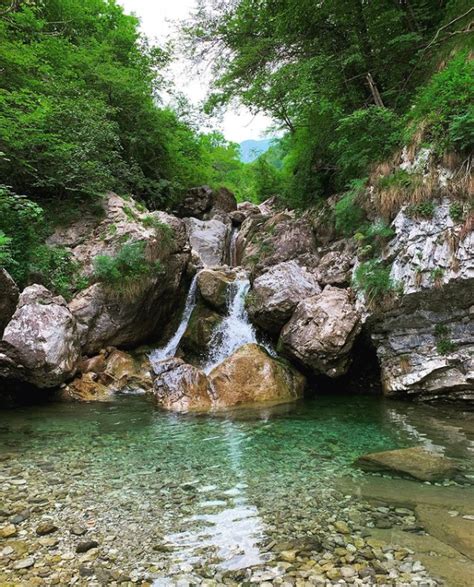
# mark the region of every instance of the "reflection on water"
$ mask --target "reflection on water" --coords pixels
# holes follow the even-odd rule
[[[371,397],[322,397],[309,401],[258,410],[242,410],[214,416],[179,416],[158,411],[145,397],[127,396],[108,404],[55,404],[0,413],[0,452],[15,453],[19,465],[27,472],[30,490],[41,496],[59,483],[65,483],[68,500],[59,514],[105,528],[108,534],[124,528],[131,537],[127,547],[129,554],[145,564],[156,564],[156,549],[166,552],[174,565],[204,562],[226,569],[244,568],[262,561],[261,543],[271,534],[285,541],[297,526],[299,534],[311,534],[315,518],[321,515],[335,478],[344,475],[362,475],[351,466],[354,459],[366,452],[422,444],[463,460],[466,467],[473,472],[473,450],[472,417],[450,407],[437,408],[392,402]],[[161,584],[165,585],[168,570],[163,568]],[[116,543],[122,543],[121,532]]]

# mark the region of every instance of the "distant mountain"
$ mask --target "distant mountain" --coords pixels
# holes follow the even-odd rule
[[[255,160],[263,153],[267,151],[271,145],[273,139],[264,139],[260,140],[247,140],[240,143],[240,158],[242,162],[247,163],[253,162]]]

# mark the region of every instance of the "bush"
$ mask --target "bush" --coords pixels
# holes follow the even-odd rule
[[[356,290],[363,292],[369,305],[383,300],[387,295],[394,291],[394,285],[390,277],[390,267],[384,266],[380,260],[369,260],[359,265],[355,271],[354,280],[354,286]]]
[[[88,286],[88,280],[81,272],[81,267],[80,263],[74,260],[70,252],[63,247],[55,246],[42,245],[33,250],[30,268],[30,277],[34,277],[34,282],[39,282],[52,291],[63,296],[66,300],[70,300],[76,292]]]
[[[361,180],[353,182],[351,190],[344,195],[337,203],[334,208],[335,222],[336,230],[340,233],[347,237],[352,236],[356,230],[360,228],[365,219],[365,213],[362,208],[358,205],[357,201],[364,186],[365,182]]]
[[[429,219],[433,217],[436,208],[435,204],[431,201],[427,201],[408,206],[406,213],[410,218],[418,218]]]
[[[331,149],[335,154],[341,175],[346,181],[366,174],[373,163],[387,159],[401,143],[401,118],[390,109],[373,106],[366,108],[357,110],[340,120],[336,132],[336,139],[331,145]]]
[[[169,225],[163,222],[156,217],[152,215],[148,215],[140,219],[143,225],[148,228],[154,228],[156,233],[157,237],[161,238],[162,242],[169,247],[172,243],[175,235],[173,228]]]
[[[9,239],[8,243],[4,241],[4,246],[8,244],[8,255],[3,254],[2,266],[6,269],[21,288],[27,284],[33,252],[40,245],[44,228],[44,214],[42,208],[27,198],[13,193],[8,187],[0,185],[0,230],[5,238]]]
[[[94,260],[94,275],[95,279],[120,295],[129,293],[130,295],[143,287],[143,280],[163,272],[162,264],[157,260],[153,261],[148,259],[145,254],[145,243],[141,241],[124,244],[115,256],[103,255],[97,256]]]
[[[10,251],[10,247],[12,239],[8,237],[0,230],[0,266],[3,267],[12,263],[12,259]]]

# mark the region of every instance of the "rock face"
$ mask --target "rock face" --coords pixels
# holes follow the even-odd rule
[[[318,294],[321,290],[314,276],[294,260],[280,263],[272,267],[254,281],[251,294],[247,297],[247,310],[252,321],[263,329],[271,333],[278,333],[291,316],[298,303],[308,297]]]
[[[216,311],[221,312],[225,310],[228,302],[228,294],[229,284],[235,280],[235,274],[232,272],[226,272],[222,270],[216,270],[204,269],[199,273],[197,282],[198,286],[198,290],[201,296],[208,305],[216,310]]]
[[[453,460],[428,451],[422,447],[413,447],[411,448],[373,453],[368,454],[361,457],[356,461],[356,465],[366,471],[375,472],[391,472],[397,474],[407,475],[422,481],[438,481],[444,479],[453,477],[458,472],[458,468]]]
[[[304,300],[298,305],[291,319],[282,330],[279,343],[282,350],[287,356],[296,360],[316,373],[326,375],[333,378],[343,375],[348,369],[350,362],[350,352],[355,339],[361,328],[360,313],[356,310],[349,291],[330,286],[326,286],[322,293]]]
[[[305,384],[305,378],[295,370],[282,362],[274,359],[261,347],[255,344],[248,344],[241,347],[210,373],[209,379],[215,398],[215,404],[217,408],[229,407],[238,405],[270,402],[275,404],[291,402],[302,396]]]
[[[234,194],[226,188],[221,188],[214,190],[208,186],[202,186],[190,189],[179,206],[178,213],[181,217],[191,217],[203,220],[208,220],[217,214],[226,214],[237,210],[237,203]]]
[[[82,263],[86,274],[93,274],[94,259],[99,255],[115,255],[125,243],[145,242],[145,254],[148,258],[160,263],[162,270],[159,274],[144,277],[124,299],[98,282],[74,296],[69,306],[76,319],[83,352],[92,355],[108,345],[127,346],[136,345],[159,333],[160,327],[168,321],[171,313],[178,304],[184,283],[184,276],[190,253],[184,221],[163,212],[147,213],[138,208],[132,200],[125,200],[110,192],[104,202],[105,217],[93,228],[87,225],[91,231],[87,240],[82,237],[72,249],[73,256]],[[61,244],[60,234],[55,234],[55,242]],[[64,238],[70,237],[68,232]]]
[[[73,376],[80,356],[80,343],[75,319],[62,296],[55,296],[44,287],[39,285],[33,285],[25,289],[20,296],[17,310],[4,331],[3,341],[13,347],[16,361],[20,361],[22,368],[22,380],[42,388],[55,387]]]
[[[269,217],[261,214],[249,216],[243,223],[236,242],[237,262],[252,270],[253,276],[258,276],[270,266],[286,261],[316,254],[316,243],[311,224],[306,217],[296,218],[290,212],[281,212]]]
[[[19,297],[19,291],[17,285],[5,269],[0,268],[0,335],[1,335],[14,313],[16,308]]]
[[[404,209],[396,217],[393,224],[396,234],[388,247],[385,255],[388,261],[393,261],[391,275],[393,281],[403,286],[404,293],[398,306],[382,314],[373,316],[369,323],[381,366],[384,391],[387,395],[402,397],[406,395],[426,400],[439,399],[474,399],[474,332],[472,294],[474,287],[474,233],[467,228],[470,219],[455,223],[451,218],[449,201],[444,200],[434,208],[433,218],[427,219],[410,217]]]
[[[179,350],[184,353],[186,359],[192,362],[196,359],[201,358],[207,350],[215,330],[224,317],[201,301],[198,301],[192,313],[187,327],[180,342]]]
[[[154,396],[157,402],[162,408],[176,412],[201,411],[209,411],[212,407],[212,397],[210,393],[208,378],[202,370],[185,363],[183,360],[176,358],[161,362],[155,369],[156,377],[154,384]]]
[[[211,220],[199,220],[195,218],[186,218],[186,224],[192,249],[198,254],[204,266],[212,267],[224,264],[225,259],[228,247],[228,240],[230,233],[230,229],[227,224],[215,218]]]

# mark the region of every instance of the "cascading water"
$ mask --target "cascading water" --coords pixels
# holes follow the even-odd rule
[[[196,300],[197,282],[198,272],[193,278],[186,300],[185,305],[179,326],[172,338],[168,342],[164,347],[154,350],[149,356],[152,366],[160,361],[174,357],[178,348],[180,341],[186,330],[192,313],[196,305]]]
[[[241,346],[248,343],[257,343],[256,333],[252,325],[249,320],[245,307],[245,297],[250,287],[250,283],[247,277],[239,276],[229,287],[229,310],[227,315],[214,332],[209,345],[209,351],[208,360],[203,370],[208,373],[218,364],[225,359]]]

